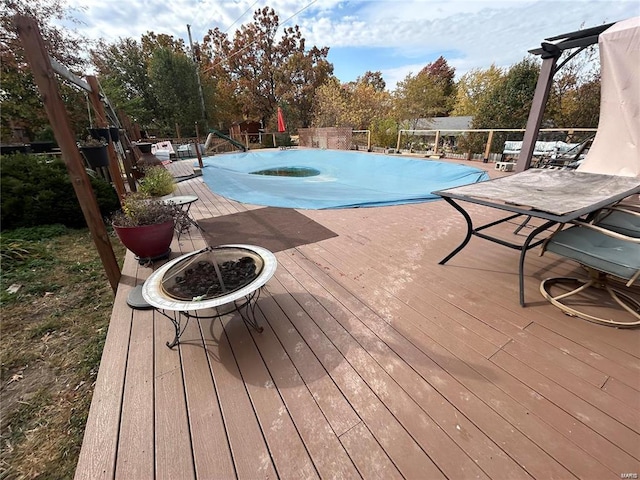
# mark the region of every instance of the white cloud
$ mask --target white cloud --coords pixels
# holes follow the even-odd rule
[[[493,63],[500,67],[507,67],[523,59],[529,49],[536,48],[544,38],[555,35],[640,15],[640,3],[636,0],[545,0],[531,1],[517,0],[487,1],[437,0],[375,1],[307,0],[303,2],[295,0],[144,0],[111,0],[108,9],[102,0],[68,0],[72,4],[86,7],[84,33],[92,38],[102,37],[112,41],[120,37],[138,38],[148,31],[172,35],[188,41],[186,25],[190,24],[194,40],[201,40],[208,30],[217,27],[233,36],[235,29],[251,21],[255,10],[266,6],[273,7],[283,22],[293,16],[285,26],[299,25],[308,45],[335,47],[395,47],[395,63],[378,66],[389,86],[410,72],[418,72],[427,62],[415,64],[428,57],[437,58],[441,52],[460,75],[473,68],[487,68]]]

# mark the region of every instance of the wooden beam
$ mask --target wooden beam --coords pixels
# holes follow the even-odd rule
[[[544,59],[542,63],[531,108],[528,119],[521,149],[516,166],[516,172],[527,170],[530,166],[534,150],[552,83],[558,56],[553,56]]]
[[[89,94],[89,98],[96,114],[96,126],[99,128],[108,128],[109,126],[103,104],[100,98],[100,88],[97,80],[95,76],[87,76],[87,81],[91,88],[91,92]],[[124,198],[126,192],[122,178],[122,173],[119,166],[119,162],[110,135],[108,142],[109,171],[111,178],[120,199]]]
[[[76,195],[114,293],[117,289],[121,274],[120,269],[107,233],[90,180],[85,169],[82,157],[78,149],[67,112],[58,88],[58,84],[43,40],[37,22],[31,17],[20,14],[12,18],[25,52],[25,57],[30,67],[44,104],[45,109],[56,140],[62,152],[62,157],[66,165]]]
[[[71,72],[54,58],[49,55],[49,60],[54,71],[69,81],[87,92],[91,92],[91,88],[88,83]]]

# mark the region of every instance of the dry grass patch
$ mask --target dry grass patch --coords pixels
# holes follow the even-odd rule
[[[0,479],[45,478],[73,478],[113,302],[113,294],[90,236],[87,230],[69,230],[63,227],[53,226],[2,233],[2,273],[0,295],[2,310],[0,351],[1,357],[0,400],[2,404],[0,466]],[[124,249],[117,240],[112,242],[118,258],[124,258]],[[8,289],[16,284],[20,286],[16,293],[8,293]]]

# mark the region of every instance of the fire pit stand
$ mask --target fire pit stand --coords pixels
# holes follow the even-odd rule
[[[157,270],[147,279],[142,288],[142,296],[157,312],[171,320],[175,330],[175,338],[166,345],[171,348],[178,344],[190,318],[217,318],[237,311],[245,323],[259,332],[263,330],[256,320],[255,309],[262,288],[273,275],[277,266],[277,261],[273,253],[261,247],[249,245],[225,245],[217,247],[210,247],[181,256],[167,263]],[[206,309],[215,309],[215,314],[197,313]]]

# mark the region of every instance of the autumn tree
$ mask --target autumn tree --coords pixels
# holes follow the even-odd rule
[[[369,127],[371,134],[371,141],[372,145],[387,147],[395,147],[397,142],[398,130],[399,129],[397,121],[389,116],[381,118],[377,118],[372,121]]]
[[[391,109],[391,96],[384,88],[380,89],[381,84],[379,81],[371,82],[371,78],[381,80],[380,72],[367,72],[363,77],[359,77],[356,81],[342,84],[334,76],[316,91],[313,125],[318,127],[333,126],[345,126],[354,129],[369,129],[374,121],[388,117]]]
[[[415,129],[420,119],[438,116],[441,111],[437,106],[442,100],[442,96],[441,91],[433,78],[427,75],[416,75],[408,74],[403,81],[398,82],[394,94],[394,104],[398,116],[402,121],[404,128]]]
[[[492,64],[487,70],[473,69],[462,76],[457,83],[455,102],[451,114],[455,116],[470,116],[475,117],[485,100],[497,86],[504,75],[503,71]]]
[[[312,126],[317,127],[329,127],[348,126],[345,112],[348,110],[351,98],[350,93],[347,89],[343,87],[338,78],[332,76],[322,85],[316,90],[314,98],[313,119]]]
[[[455,69],[449,66],[445,58],[442,56],[424,67],[418,76],[425,75],[431,78],[440,91],[440,98],[438,103],[431,108],[438,108],[439,112],[436,116],[448,116],[453,104],[455,97],[456,85],[454,80],[455,76]]]
[[[371,86],[376,92],[383,92],[386,88],[386,83],[383,78],[380,71],[371,72],[373,71],[368,71],[361,77],[357,77],[356,83],[367,85]]]
[[[455,87],[454,80],[455,70],[449,66],[443,57],[439,57],[437,60],[427,65],[416,75],[408,74],[403,81],[398,82],[394,96],[394,104],[398,117],[404,122],[404,126],[409,129],[415,129],[420,119],[444,116],[448,115],[454,103]]]
[[[311,98],[314,92],[332,73],[332,66],[326,59],[328,48],[313,48],[307,51],[298,26],[284,28],[278,38],[280,29],[279,18],[273,9],[266,7],[254,13],[253,22],[242,26],[231,39],[217,28],[208,32],[201,45],[204,55],[211,63],[206,72],[214,76],[217,84],[231,87],[244,117],[263,121],[264,126],[275,123],[275,113],[279,105],[284,105],[289,114],[288,122],[291,128],[310,124]]]
[[[53,21],[66,20],[74,20],[65,0],[30,0],[29,2],[17,0],[2,0],[2,14],[0,18],[0,64],[2,79],[2,87],[0,91],[0,100],[2,104],[1,126],[1,137],[3,142],[11,142],[14,129],[25,129],[29,139],[43,138],[51,134],[48,120],[40,94],[34,82],[30,68],[25,59],[22,45],[12,24],[14,15],[26,15],[34,18],[38,24],[49,54],[68,69],[81,76],[86,66],[82,53],[87,40],[74,31],[56,26]],[[72,126],[77,129],[86,121],[86,112],[83,94],[73,87],[64,82],[60,82],[61,94],[69,113]]]
[[[333,65],[326,60],[329,49],[325,48],[319,49],[314,46],[307,52],[301,50],[295,51],[287,57],[282,68],[278,73],[276,87],[276,97],[279,98],[279,103],[285,105],[285,111],[288,116],[288,121],[291,126],[310,127],[312,119],[313,100],[316,89],[333,73]],[[301,41],[302,48],[304,49],[304,41],[299,37],[300,33],[295,26],[296,38]]]
[[[600,73],[596,63],[597,50],[590,47],[579,55],[575,56],[562,67],[556,74],[553,81],[548,101],[545,110],[545,123],[551,127],[561,127],[596,128],[598,124],[600,103]]]

